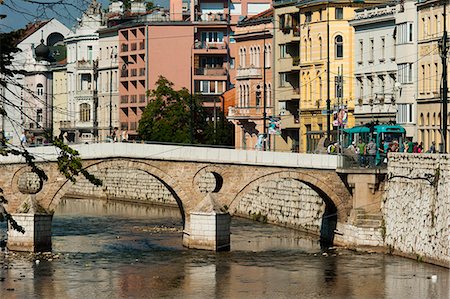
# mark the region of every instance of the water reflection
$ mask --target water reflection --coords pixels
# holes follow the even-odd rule
[[[66,201],[55,214],[53,226],[53,241],[54,253],[60,256],[50,261],[42,258],[39,264],[34,263],[36,258],[27,254],[17,255],[1,253],[0,258],[0,298],[218,298],[430,298],[449,298],[449,278],[448,269],[415,262],[407,259],[376,254],[360,254],[340,249],[325,256],[321,254],[317,239],[308,238],[296,231],[234,218],[232,224],[232,251],[218,253],[196,250],[187,250],[181,246],[181,219],[178,209],[146,208],[146,214],[137,206],[125,206],[119,203],[103,204],[101,209],[90,201]],[[426,278],[433,274],[439,275],[436,284]]]

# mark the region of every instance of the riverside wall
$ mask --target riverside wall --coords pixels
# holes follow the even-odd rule
[[[397,153],[390,156],[385,196],[382,206],[382,211],[384,218],[383,232],[385,245],[393,252],[420,260],[427,261],[450,267],[450,155],[426,154],[405,154]]]

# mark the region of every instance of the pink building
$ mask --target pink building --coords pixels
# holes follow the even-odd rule
[[[273,111],[272,69],[273,39],[273,8],[256,15],[244,19],[237,25],[234,37],[236,41],[235,46],[238,50],[238,54],[236,60],[236,79],[234,97],[234,107],[230,107],[227,118],[235,124],[235,146],[238,148],[249,149],[253,149],[257,148],[262,149],[262,145],[258,143],[258,136],[262,134],[267,134],[267,127]]]
[[[190,82],[190,53],[193,30],[189,23],[178,24],[167,22],[150,23],[119,29],[119,62],[120,76],[119,91],[120,97],[119,112],[120,130],[127,130],[130,139],[135,139],[137,135],[138,122],[148,101],[145,91],[153,89],[160,75],[165,77],[174,83],[174,89],[180,89],[184,87],[189,88]]]

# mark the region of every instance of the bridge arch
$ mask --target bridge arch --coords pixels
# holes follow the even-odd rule
[[[86,161],[88,165],[84,169],[94,174],[99,171],[109,169],[116,169],[131,170],[143,172],[157,180],[159,182],[168,190],[175,200],[180,210],[180,213],[182,217],[183,227],[184,228],[186,220],[185,204],[183,202],[189,199],[187,192],[181,188],[179,182],[174,178],[159,168],[147,162],[128,159],[122,159],[111,159],[99,161],[94,161],[92,162]],[[57,207],[61,200],[67,193],[74,184],[70,180],[66,179],[56,191],[50,197],[50,201],[46,209],[53,210]]]
[[[260,210],[265,210],[265,216],[268,221],[288,226],[292,226],[305,229],[309,231],[321,234],[321,240],[332,240],[338,219],[341,222],[346,220],[347,210],[344,197],[343,199],[335,192],[330,184],[309,173],[297,171],[279,171],[267,174],[248,182],[236,195],[232,201],[229,209],[231,213],[244,215],[242,213],[247,212],[251,218],[257,211],[251,214],[252,211],[243,211],[244,206],[247,208],[252,207]],[[269,190],[274,187],[275,183],[277,187],[286,183],[291,191],[285,190],[286,194],[281,206],[277,205],[280,201],[273,197]],[[305,199],[305,202],[289,200],[293,196],[295,197],[300,196]],[[243,202],[242,206],[239,205]]]

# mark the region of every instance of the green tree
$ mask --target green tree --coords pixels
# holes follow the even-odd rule
[[[190,92],[185,88],[178,91],[173,89],[173,83],[161,75],[156,83],[156,88],[148,92],[149,102],[143,113],[139,122],[138,131],[141,138],[145,140],[167,142],[186,143],[190,143]]]
[[[190,143],[190,122],[191,118],[190,107],[191,96],[188,90],[184,88],[178,91],[173,89],[173,83],[161,75],[156,83],[155,89],[148,92],[149,102],[143,113],[139,122],[138,131],[141,138],[145,140],[152,141],[183,143]],[[193,113],[192,112],[193,138],[194,143],[221,145],[231,145],[234,132],[232,124],[226,120],[222,111],[218,112],[218,119],[217,123],[206,121],[207,115],[197,97],[193,95],[192,99]]]

